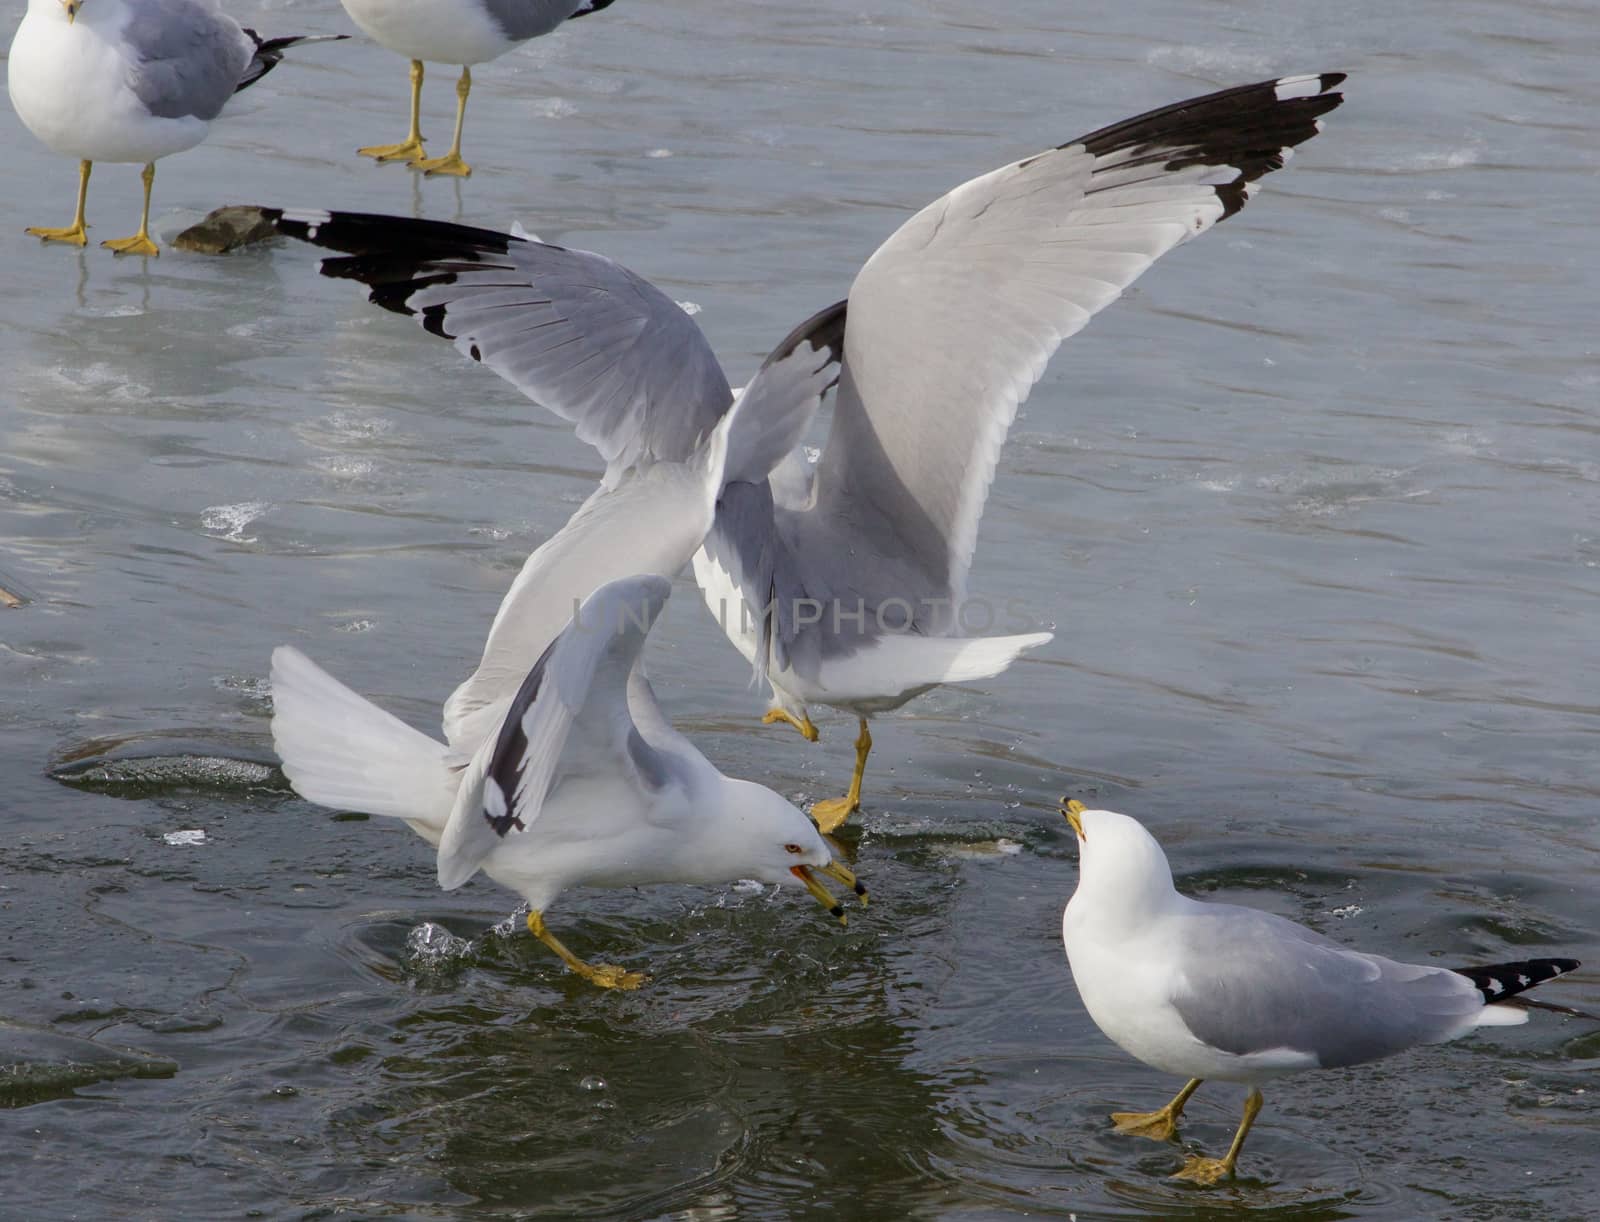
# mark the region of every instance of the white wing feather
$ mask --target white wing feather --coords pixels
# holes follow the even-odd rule
[[[850,290],[842,372],[832,431],[818,472],[817,510],[859,528],[879,531],[882,554],[910,555],[934,588],[961,601],[985,498],[1007,429],[1054,352],[1163,254],[1240,208],[1256,178],[1282,166],[1290,147],[1320,130],[1316,116],[1339,104],[1337,73],[1243,86],[1154,111],[973,179],[916,213],[864,265]],[[907,509],[892,523],[874,524],[873,505],[898,503]]]

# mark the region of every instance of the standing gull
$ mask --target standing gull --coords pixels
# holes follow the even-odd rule
[[[1154,1113],[1113,1113],[1116,1130],[1168,1141],[1187,1101],[1205,1078],[1250,1083],[1241,1124],[1224,1159],[1192,1156],[1176,1177],[1208,1185],[1233,1174],[1241,1147],[1263,1103],[1258,1083],[1287,1073],[1358,1065],[1423,1044],[1452,1040],[1478,1026],[1519,1025],[1529,1017],[1514,995],[1579,966],[1576,960],[1551,958],[1455,970],[1401,962],[1352,950],[1277,915],[1232,905],[1195,901],[1176,893],[1168,861],[1158,843],[1132,818],[1072,801],[1062,809],[1080,844],[1080,880],[1063,916],[1063,937],[1071,971],[1089,1014],[1102,1031],[1127,1052],[1158,1069],[1191,1079],[1171,1102]]]
[[[993,677],[1049,632],[966,638],[967,580],[981,513],[1010,421],[1056,349],[1164,253],[1241,209],[1262,176],[1279,168],[1341,100],[1339,73],[1290,77],[1234,88],[1129,119],[969,181],[913,216],[870,257],[843,300],[815,314],[781,343],[740,398],[743,416],[781,418],[795,426],[770,433],[788,446],[752,480],[731,463],[695,573],[710,607],[773,695],[766,721],[784,720],[816,739],[806,705],[822,702],[857,714],[856,758],[848,793],[812,807],[825,832],[856,810],[871,740],[866,717],[899,706],[935,684]],[[333,214],[333,224],[283,230],[352,256],[325,264],[324,273],[367,282],[373,302],[416,319],[562,417],[607,460],[606,482],[638,464],[679,456],[726,411],[732,395],[703,335],[657,292],[645,308],[637,276],[598,257],[448,225]],[[798,444],[825,392],[838,385],[827,445],[813,467]]]
[[[411,90],[410,123],[407,138],[397,144],[363,147],[357,153],[380,160],[402,160],[429,174],[471,175],[471,167],[462,159],[460,149],[466,104],[471,88],[470,66],[497,58],[521,43],[549,33],[568,20],[594,13],[609,6],[614,0],[340,0],[347,13],[361,30],[385,48],[409,57]],[[452,144],[445,156],[426,160],[420,128],[420,101],[425,61],[462,65],[456,89],[458,105]]]
[[[64,228],[30,227],[26,231],[48,241],[86,245],[86,196],[93,161],[143,162],[143,205],[137,234],[101,243],[116,252],[152,256],[160,254],[147,229],[156,160],[199,145],[231,96],[262,78],[281,61],[283,49],[298,43],[342,39],[345,35],[291,36],[264,40],[220,11],[215,0],[32,0],[10,47],[8,88],[13,105],[24,124],[53,151],[80,159],[80,179],[74,221]]]
[[[669,575],[683,568],[709,527],[722,477],[729,429],[724,425],[702,440],[684,462],[659,462],[593,494],[564,527],[530,556],[495,617],[478,669],[452,694],[444,713],[445,744],[418,732],[342,685],[292,647],[277,648],[272,657],[273,739],[290,782],[301,795],[324,806],[400,818],[436,848],[439,885],[453,890],[480,870],[529,902],[528,928],[574,971],[601,987],[636,988],[642,975],[579,959],[548,930],[544,914],[567,887],[726,882],[746,878],[807,889],[843,922],[843,911],[815,873],[836,877],[865,900],[865,891],[802,812],[765,786],[725,777],[667,721],[641,668],[643,642],[670,593]]]

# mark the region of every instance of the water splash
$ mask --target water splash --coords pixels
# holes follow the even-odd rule
[[[413,985],[425,988],[449,987],[467,966],[473,953],[473,943],[468,939],[457,936],[438,923],[429,921],[412,928],[407,935],[401,964]]]
[[[409,931],[405,946],[408,963],[415,968],[426,969],[450,966],[467,957],[473,948],[471,940],[455,935],[443,926],[434,922],[425,922]]]

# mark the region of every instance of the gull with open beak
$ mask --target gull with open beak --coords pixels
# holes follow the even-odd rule
[[[96,161],[143,163],[143,204],[139,229],[134,235],[101,243],[117,253],[156,256],[160,251],[147,232],[156,160],[200,144],[232,95],[261,79],[281,61],[284,49],[297,43],[341,39],[345,35],[297,36],[263,39],[222,12],[214,0],[32,0],[9,48],[8,85],[12,104],[25,126],[53,151],[79,159],[79,185],[74,220],[66,227],[28,227],[27,232],[43,239],[83,246],[87,243],[86,198],[92,164]]]
[[[399,818],[437,848],[438,880],[446,890],[460,886],[480,870],[529,902],[528,928],[578,974],[602,987],[637,988],[643,975],[613,965],[584,963],[547,929],[544,914],[568,887],[719,883],[747,879],[808,891],[842,923],[845,911],[821,879],[835,879],[865,901],[866,891],[803,812],[765,786],[724,776],[663,714],[640,664],[644,642],[670,593],[670,578],[684,567],[710,527],[727,465],[757,465],[781,451],[762,439],[768,423],[733,409],[680,458],[654,462],[596,490],[561,530],[531,554],[499,607],[477,668],[445,703],[443,743],[406,725],[336,681],[294,648],[280,647],[272,657],[273,738],[287,777],[299,794],[323,806]],[[391,221],[302,213],[277,219],[316,232]],[[595,257],[555,251],[580,275]],[[657,313],[653,289],[640,285],[641,308]],[[792,391],[785,383],[757,394]]]
[[[639,662],[644,639],[671,592],[669,580],[643,574],[609,583],[592,593],[491,720],[493,727],[469,752],[440,743],[399,721],[333,679],[293,647],[279,647],[272,658],[273,738],[287,776],[298,793],[324,806],[401,818],[437,848],[438,881],[449,890],[481,871],[529,903],[528,929],[574,972],[601,987],[633,989],[646,979],[641,973],[583,961],[548,929],[544,916],[567,887],[721,883],[744,879],[807,890],[842,925],[847,919],[841,903],[818,876],[836,879],[866,901],[866,890],[804,813],[766,786],[726,777],[665,720]]]

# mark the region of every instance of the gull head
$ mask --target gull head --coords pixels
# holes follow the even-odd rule
[[[866,904],[866,889],[849,869],[835,860],[834,848],[800,810],[764,785],[728,779],[722,824],[716,852],[731,857],[729,875],[736,877],[751,877],[768,884],[805,889],[841,924],[848,923],[842,903],[818,876],[826,876],[848,888]]]
[[[1081,905],[1102,913],[1148,911],[1163,907],[1168,897],[1176,897],[1170,866],[1162,848],[1137,820],[1113,811],[1088,809],[1079,801],[1063,801],[1062,813],[1078,838],[1081,877],[1070,907]]]

